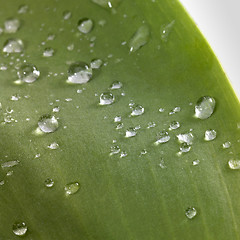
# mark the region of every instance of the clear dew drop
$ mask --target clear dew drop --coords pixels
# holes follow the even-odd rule
[[[110,156],[115,155],[119,153],[120,153],[121,150],[119,146],[115,145],[116,146],[112,146],[110,149],[110,155],[109,153]]]
[[[20,80],[21,80],[27,83],[32,83],[36,81],[38,79],[40,75],[40,71],[37,69],[35,65],[31,64],[23,64],[19,69],[17,72],[17,74]]]
[[[74,182],[72,183],[66,184],[64,188],[66,196],[72,195],[78,192],[80,188],[80,184],[78,182]]]
[[[173,21],[166,25],[162,25],[160,32],[161,34],[161,39],[163,42],[167,42],[169,35],[172,30],[173,26],[175,22],[175,20],[173,20]]]
[[[68,79],[67,81],[68,83],[81,84],[87,83],[92,77],[92,70],[86,63],[82,62],[77,62],[70,65],[68,71]]]
[[[216,105],[215,99],[213,97],[205,96],[203,97],[202,97],[198,100],[196,105],[195,106],[195,117],[201,119],[206,119],[210,117],[213,113],[215,108],[215,103]]]
[[[180,147],[180,153],[186,153],[190,151],[191,149],[191,145],[189,145],[189,144],[185,142],[181,144]]]
[[[181,111],[181,108],[177,106],[178,107],[176,107],[169,112],[169,115],[172,115]]]
[[[122,119],[121,116],[115,116],[114,119],[115,124],[116,123],[121,122]]]
[[[192,164],[194,166],[199,165],[200,161],[201,160],[197,159],[193,161]]]
[[[135,128],[131,127],[132,128],[128,128],[126,131],[125,136],[127,138],[135,137],[137,134],[137,132]]]
[[[54,186],[54,182],[53,179],[49,178],[48,178],[44,181],[44,185],[48,188],[50,188]]]
[[[114,81],[109,88],[109,89],[113,90],[117,89],[121,89],[123,85],[122,83],[118,81]]]
[[[233,170],[235,170],[240,169],[240,160],[229,160],[228,163],[229,168]]]
[[[43,52],[43,57],[52,57],[53,56],[55,51],[54,50],[53,48],[49,47],[47,48],[45,48]]]
[[[126,156],[128,155],[126,151],[122,151],[120,154],[120,158],[128,157]]]
[[[67,47],[68,52],[69,51],[73,51],[74,49],[74,44],[72,43],[71,45],[70,43]],[[92,66],[91,67],[92,69]]]
[[[231,147],[231,142],[229,141],[225,141],[227,142],[223,143],[222,147],[223,145],[223,149],[227,149]]]
[[[80,19],[78,23],[78,30],[82,33],[86,34],[92,31],[93,27],[93,25],[94,25],[92,20],[88,18],[82,18],[84,19]]]
[[[123,128],[124,126],[124,124],[122,123],[118,123],[116,127],[116,130],[119,130]]]
[[[182,143],[188,143],[186,144],[191,145],[193,142],[194,137],[192,133],[185,133],[183,134],[178,134],[177,137],[179,142]]]
[[[192,219],[197,215],[197,211],[194,207],[190,207],[186,209],[185,214],[188,219]]]
[[[139,157],[143,157],[142,156],[147,154],[148,153],[146,149],[143,149],[140,153]]]
[[[170,139],[170,137],[167,131],[163,130],[165,131],[163,131],[159,133],[158,132],[157,139],[155,142],[155,146],[156,145],[164,143],[167,143]]]
[[[217,132],[215,130],[209,129],[211,130],[207,130],[206,129],[205,134],[204,140],[207,141],[211,141],[215,139],[217,135]]]
[[[14,161],[8,161],[1,164],[1,167],[4,168],[8,168],[13,167],[19,164],[21,162],[17,160],[12,160]]]
[[[91,68],[94,69],[98,69],[102,66],[103,62],[101,59],[93,59],[90,64]]]
[[[63,12],[63,19],[65,20],[69,20],[71,18],[72,14],[70,11],[66,10]]]
[[[20,27],[20,21],[18,19],[14,18],[9,18],[11,19],[8,19],[4,22],[5,30],[6,33],[16,33]]]
[[[20,39],[8,39],[4,44],[3,48],[3,52],[8,53],[21,53],[23,51],[24,47],[23,41]]]
[[[167,168],[167,167],[163,158],[162,157],[159,164],[160,168],[164,169]]]
[[[25,5],[20,5],[18,9],[18,14],[26,14],[28,12],[29,6],[24,4]]]
[[[13,233],[18,236],[22,236],[25,235],[28,229],[26,224],[23,222],[18,222],[14,224],[13,223],[13,227],[12,230],[13,228]]]
[[[134,52],[138,50],[143,46],[148,43],[150,34],[150,30],[148,26],[146,25],[142,25],[144,26],[139,27],[139,29],[138,29],[130,40],[128,45],[130,49],[130,52]]]
[[[132,109],[131,116],[139,116],[145,113],[143,112],[145,111],[143,106],[139,105],[133,105]]]
[[[163,108],[159,108],[159,112],[162,113],[166,110]]]
[[[113,103],[114,103],[115,99],[114,95],[110,92],[105,92],[100,95],[100,100],[99,104],[102,105],[109,105]]]
[[[180,123],[178,121],[174,121],[170,123],[169,130],[175,130],[179,128],[180,128]]]
[[[47,114],[45,115],[44,115],[39,119],[38,124],[39,127],[42,132],[46,133],[50,133],[55,132],[58,128],[58,120],[53,116]]]
[[[59,144],[55,142],[51,143],[48,147],[49,149],[54,150],[58,149],[59,148]]]

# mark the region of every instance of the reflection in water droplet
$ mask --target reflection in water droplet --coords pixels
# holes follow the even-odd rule
[[[197,214],[197,212],[195,208],[194,207],[190,207],[186,209],[185,214],[188,219],[193,219]]]
[[[169,130],[175,130],[179,128],[180,127],[180,123],[176,121],[174,121],[170,123]]]
[[[205,133],[205,139],[204,137],[205,141],[210,141],[215,139],[217,134],[218,133],[214,130],[210,129],[211,130],[206,130]]]
[[[185,143],[189,144],[189,145],[193,143],[193,141],[194,137],[192,133],[185,133],[183,134],[178,134],[177,137],[180,143]]]
[[[101,59],[95,59],[91,61],[90,65],[92,69],[98,69],[102,66],[103,62]]]
[[[45,48],[43,52],[43,56],[46,57],[52,57],[54,53],[54,49],[50,47],[46,48]]]
[[[87,18],[82,18],[84,19],[80,19],[78,23],[78,30],[83,33],[86,34],[90,32],[93,28],[93,21],[91,19]]]
[[[48,178],[49,179],[46,179],[44,183],[46,187],[50,188],[54,186],[54,181],[52,179]]]
[[[156,140],[155,145],[157,145],[161,143],[165,143],[169,141],[170,139],[170,137],[167,131],[163,130],[165,131],[163,131],[159,133],[158,132],[157,138],[157,142]]]
[[[8,19],[4,22],[5,30],[6,33],[16,33],[18,30],[20,26],[20,21],[18,19],[12,18],[10,19]]]
[[[229,168],[235,170],[240,169],[240,160],[229,160],[228,162]]]
[[[3,52],[8,53],[21,53],[23,51],[24,47],[23,43],[21,39],[8,39],[4,44],[3,48]]]
[[[227,149],[231,147],[231,142],[229,141],[226,142],[222,144],[224,145],[222,145],[224,149]]]
[[[22,236],[25,235],[28,229],[25,223],[23,222],[18,222],[14,224],[13,225],[13,233],[18,236]]]
[[[102,105],[108,105],[112,104],[115,100],[115,99],[114,95],[110,92],[105,92],[100,95],[100,100],[99,104]]]
[[[38,124],[38,125],[42,132],[47,133],[51,133],[56,131],[58,127],[58,121],[54,116],[48,115],[44,115],[39,119]]]
[[[55,142],[51,143],[48,147],[49,149],[54,150],[58,149],[59,148],[59,144]]]
[[[20,80],[21,80],[27,83],[32,83],[38,79],[40,75],[40,71],[38,71],[35,65],[31,64],[25,64],[21,66],[17,73],[18,76]]]
[[[123,85],[121,82],[117,81],[113,82],[109,88],[109,89],[113,90],[117,89],[121,89]]]
[[[149,41],[150,31],[149,27],[146,25],[144,25],[140,27],[139,28],[130,40],[128,45],[130,49],[130,52],[134,52],[141,48],[143,46]]]
[[[66,196],[74,194],[80,189],[80,184],[77,182],[72,182],[74,183],[70,183],[66,185],[65,186],[64,188]]]
[[[136,129],[131,127],[132,128],[127,129],[125,135],[126,138],[130,138],[136,136],[137,132]]]
[[[200,162],[201,161],[197,159],[192,162],[193,166],[195,166],[199,164]]]
[[[160,31],[161,35],[161,39],[163,42],[167,42],[168,38],[169,35],[175,22],[175,20],[173,20],[173,21],[166,25],[164,25],[162,26]]]
[[[131,116],[139,116],[143,114],[144,112],[144,107],[143,107],[140,105],[134,105],[132,108]]]
[[[215,108],[215,105],[216,103],[214,98],[207,96],[203,96],[205,97],[202,97],[198,100],[196,105],[195,108],[195,117],[196,117],[200,119],[206,119],[210,117],[213,113]]]
[[[63,19],[66,20],[70,19],[72,15],[73,14],[69,11],[67,10],[63,12]]]
[[[119,153],[120,153],[120,147],[116,145],[114,146],[112,146],[110,150],[110,156],[115,155]]]

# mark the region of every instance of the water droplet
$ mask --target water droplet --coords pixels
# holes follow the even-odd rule
[[[165,111],[165,109],[163,108],[159,108],[159,112],[161,112],[161,113]]]
[[[95,59],[91,61],[90,65],[92,69],[98,69],[102,66],[103,62],[101,59]]]
[[[43,56],[46,57],[52,57],[54,53],[55,52],[53,48],[49,47],[47,48],[45,48],[43,52]]]
[[[13,225],[13,233],[18,236],[22,236],[25,235],[28,229],[25,223],[23,222],[18,222],[14,224]]]
[[[86,34],[90,32],[93,28],[93,21],[91,19],[87,18],[82,18],[84,19],[80,19],[78,23],[78,30],[83,33]]]
[[[178,134],[177,137],[180,143],[188,143],[186,144],[191,145],[193,142],[194,137],[192,133],[186,133],[182,134]]]
[[[17,160],[12,160],[14,161],[10,161],[2,163],[1,166],[3,168],[8,168],[13,167],[19,164],[21,162]]]
[[[47,40],[49,41],[53,41],[55,38],[55,34],[48,34]]]
[[[200,119],[206,119],[210,117],[213,113],[215,108],[215,105],[216,103],[214,98],[207,96],[203,96],[205,97],[202,97],[198,100],[196,105],[195,108],[195,117],[196,117]]]
[[[156,123],[154,122],[149,122],[147,126],[147,130],[148,129],[156,127]]]
[[[70,183],[66,185],[65,186],[64,188],[66,196],[74,194],[80,189],[80,184],[77,182],[72,182],[74,183]]]
[[[215,139],[217,134],[218,133],[214,130],[210,129],[211,130],[206,130],[205,133],[205,139],[204,137],[205,141],[210,141]]]
[[[124,124],[122,123],[118,123],[116,127],[116,130],[122,129],[124,126]]]
[[[240,169],[240,160],[229,160],[228,162],[229,168],[234,170],[239,169]]]
[[[127,129],[126,132],[125,136],[126,138],[130,138],[136,136],[137,133],[136,129],[131,127],[132,128]]]
[[[50,188],[54,186],[54,182],[53,179],[48,178],[48,179],[45,180],[44,183],[46,187]]]
[[[167,166],[166,166],[163,158],[161,158],[159,165],[162,169],[167,168]]]
[[[144,107],[143,107],[140,105],[134,105],[132,108],[131,116],[139,116],[143,114],[144,112]]]
[[[13,175],[13,171],[11,170],[12,171],[8,171],[6,175],[7,176],[12,176]]]
[[[146,25],[144,25],[140,27],[139,28],[130,40],[128,45],[130,49],[130,52],[134,52],[141,48],[143,46],[149,41],[150,31],[149,27]]]
[[[21,66],[17,73],[18,76],[20,80],[21,80],[27,83],[32,83],[38,79],[40,75],[40,71],[38,71],[35,65],[31,64],[25,64]]]
[[[18,19],[12,18],[10,19],[8,19],[4,22],[5,30],[6,33],[16,33],[20,26],[20,21]]]
[[[173,21],[166,25],[164,25],[162,26],[160,31],[161,35],[161,39],[163,42],[167,42],[168,38],[169,35],[175,22],[175,20],[173,20]]]
[[[24,47],[23,43],[21,39],[8,39],[4,44],[3,48],[3,52],[8,53],[19,53],[23,51]]]
[[[93,2],[100,6],[104,8],[111,8],[109,9],[117,7],[122,0],[92,0],[92,2]]]
[[[147,150],[145,149],[143,149],[140,153],[140,157],[147,154]]]
[[[197,214],[197,212],[195,208],[194,207],[190,207],[186,209],[185,214],[188,219],[193,219]]]
[[[51,143],[48,147],[49,149],[54,150],[58,149],[59,148],[59,144],[55,142]]]
[[[60,107],[54,107],[52,111],[55,113],[58,113],[60,111]]]
[[[74,49],[74,44],[69,44],[67,47],[68,52],[69,51],[73,51]],[[92,67],[92,66],[91,65],[91,67]]]
[[[200,162],[201,161],[197,159],[193,161],[192,164],[194,166],[198,165]]]
[[[121,89],[123,85],[121,82],[117,81],[116,81],[112,83],[109,89],[113,90],[117,89]]]
[[[128,155],[126,151],[122,151],[120,155],[120,158],[123,158],[127,156]]]
[[[115,116],[114,118],[114,122],[117,123],[117,122],[121,122],[122,119],[121,116]]]
[[[5,181],[3,180],[0,181],[0,186],[4,185],[5,183]]]
[[[17,94],[11,96],[11,101],[18,101],[21,97]]]
[[[23,14],[27,13],[29,8],[28,5],[23,4],[25,5],[20,5],[18,9],[18,14]]]
[[[191,145],[187,144],[189,143],[183,142],[180,146],[180,153],[186,153],[190,151],[191,149]]]
[[[169,130],[175,130],[179,128],[180,127],[180,123],[176,121],[174,121],[170,123]]]
[[[157,142],[156,140],[155,145],[157,145],[161,143],[165,143],[169,141],[170,139],[170,137],[167,131],[163,130],[165,131],[160,132],[157,136]]]
[[[76,84],[80,84],[87,83],[92,77],[92,70],[86,63],[82,62],[78,62],[71,64],[68,70],[68,78],[67,82]]]
[[[72,14],[70,11],[67,10],[63,12],[63,19],[65,20],[69,20],[71,18]]]
[[[114,95],[110,92],[105,92],[100,95],[100,100],[99,104],[102,105],[108,105],[112,104],[115,100],[115,99]]]
[[[51,133],[56,131],[58,127],[58,121],[54,116],[48,115],[44,115],[39,119],[38,124],[38,125],[42,132],[47,133]]]
[[[119,153],[121,152],[119,151],[121,151],[119,146],[115,145],[116,146],[112,146],[110,150],[110,156],[115,155]]]
[[[226,142],[222,144],[224,145],[222,145],[224,149],[227,149],[231,147],[231,142],[229,141]]]
[[[170,111],[169,114],[170,115],[172,115],[181,111],[181,108],[180,107],[176,107]]]

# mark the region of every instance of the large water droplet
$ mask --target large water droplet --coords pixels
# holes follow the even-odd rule
[[[193,142],[194,137],[192,133],[186,133],[182,134],[178,134],[177,137],[180,143],[188,143],[186,144],[191,145]]]
[[[127,129],[125,135],[126,138],[128,138],[136,136],[137,133],[136,129],[131,127],[132,128]]]
[[[14,224],[13,225],[13,233],[18,236],[22,236],[25,235],[28,229],[25,223],[23,222],[18,222]]]
[[[188,219],[193,219],[197,214],[197,212],[195,208],[194,207],[190,207],[186,209],[185,214]]]
[[[228,162],[229,168],[235,170],[240,169],[240,160],[229,160]]]
[[[169,35],[175,22],[175,20],[173,20],[173,21],[166,25],[164,25],[162,26],[160,31],[161,35],[161,39],[163,42],[167,42],[168,38]]]
[[[20,80],[21,80],[27,83],[31,83],[35,81],[39,78],[40,74],[40,71],[38,71],[35,65],[31,64],[25,64],[21,66],[17,73],[18,76]]]
[[[205,133],[205,139],[204,137],[205,141],[210,141],[215,139],[217,134],[218,133],[214,130],[210,129],[211,130],[206,130]]]
[[[205,97],[202,97],[198,100],[196,105],[195,108],[195,117],[196,117],[200,119],[206,119],[210,117],[213,113],[215,108],[215,105],[216,103],[214,98],[207,96],[203,96]]]
[[[53,179],[48,178],[48,179],[45,180],[44,183],[46,187],[50,188],[54,186],[54,182]]]
[[[105,92],[100,95],[100,100],[99,104],[102,105],[108,105],[112,104],[115,100],[115,99],[114,95],[110,92]]]
[[[95,59],[91,61],[90,65],[92,69],[98,69],[102,66],[103,62],[101,59]]]
[[[3,52],[10,53],[21,53],[23,51],[24,47],[24,45],[21,39],[9,39],[4,43]]]
[[[144,107],[140,105],[134,105],[132,108],[131,116],[139,116],[143,114],[144,112]]]
[[[86,34],[90,32],[93,28],[93,21],[91,19],[87,18],[82,18],[84,19],[80,19],[78,23],[78,30],[83,33]]]
[[[17,32],[18,28],[19,30],[20,25],[20,21],[18,19],[12,18],[10,19],[8,19],[4,22],[5,30],[6,33],[13,33]]]
[[[68,78],[67,82],[76,84],[80,84],[87,83],[92,77],[92,70],[86,63],[82,62],[78,62],[71,64],[68,70]]]
[[[43,52],[43,56],[46,57],[52,57],[54,53],[54,49],[50,47],[46,48],[45,48]]]
[[[74,183],[70,183],[66,185],[65,184],[64,191],[65,189],[65,193],[67,196],[70,195],[75,194],[80,188],[80,184],[77,182],[72,182]]]
[[[161,143],[165,143],[169,141],[170,139],[170,137],[167,131],[163,130],[165,131],[160,132],[157,136],[157,139],[155,143],[157,145]]]
[[[42,131],[46,133],[51,133],[56,131],[58,127],[58,121],[54,116],[48,115],[44,115],[39,119],[38,124],[38,125],[41,130]]]
[[[143,46],[149,41],[150,31],[149,27],[146,25],[144,25],[140,27],[139,28],[130,40],[128,45],[130,49],[130,52],[134,52],[141,48]]]

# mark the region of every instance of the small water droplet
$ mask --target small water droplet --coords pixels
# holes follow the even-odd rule
[[[115,99],[114,95],[110,92],[105,92],[100,95],[100,100],[99,104],[102,105],[108,105],[112,104],[115,100]]]
[[[53,116],[46,114],[47,115],[43,115],[40,119],[39,118],[38,125],[42,132],[47,133],[51,133],[56,131],[58,127],[58,120]]]
[[[52,111],[55,113],[58,113],[60,111],[60,107],[54,107]]]
[[[161,158],[159,165],[162,169],[167,168],[167,166],[166,166],[163,158]]]
[[[58,149],[59,148],[59,144],[55,142],[51,143],[48,147],[49,149],[54,150]]]
[[[18,236],[22,236],[25,235],[28,229],[26,224],[23,222],[18,222],[14,224],[13,225],[13,233]]]
[[[200,162],[201,161],[197,159],[193,161],[192,164],[194,166],[198,165]]]
[[[193,219],[197,214],[197,212],[195,208],[194,207],[190,207],[186,209],[185,214],[188,219]]]
[[[116,8],[122,0],[93,0],[91,1],[104,8],[110,9],[115,8]]]
[[[40,75],[40,70],[39,72],[35,65],[31,64],[23,64],[18,71],[17,74],[20,80],[21,80],[27,83],[32,83],[38,79]]]
[[[116,146],[112,146],[110,150],[110,156],[115,155],[119,153],[120,153],[121,150],[119,146],[115,145]]]
[[[116,130],[119,130],[123,128],[124,126],[124,124],[122,123],[118,123],[116,127]]]
[[[54,182],[53,179],[49,178],[45,180],[44,183],[47,188],[50,188],[54,186]]]
[[[169,114],[170,115],[172,115],[181,111],[181,108],[180,107],[176,107],[170,111]]]
[[[3,48],[3,52],[8,53],[21,53],[23,51],[24,47],[23,41],[20,39],[8,39],[4,44]]]
[[[55,38],[55,34],[48,34],[47,41],[53,41]]]
[[[74,44],[69,44],[67,47],[68,52],[69,51],[73,51],[74,49]],[[91,67],[92,67],[92,66],[91,65]]]
[[[148,153],[146,149],[143,149],[140,153],[140,157],[147,154]]]
[[[170,123],[169,130],[175,130],[179,128],[180,127],[180,123],[176,121],[174,121]]]
[[[229,168],[235,170],[240,169],[240,160],[229,160],[228,162]]]
[[[14,161],[10,161],[2,163],[1,166],[3,168],[8,168],[13,167],[19,164],[21,162],[17,160],[12,160]]]
[[[78,192],[80,188],[80,184],[78,182],[74,182],[72,183],[66,184],[64,188],[66,196],[74,194]]]
[[[123,85],[122,83],[118,81],[114,81],[109,88],[109,89],[113,90],[117,89],[121,89]]]
[[[54,53],[55,52],[53,48],[49,47],[47,48],[45,48],[43,52],[43,57],[52,57]]]
[[[20,5],[18,9],[18,14],[23,14],[27,13],[29,8],[28,5],[23,4],[25,5]]]
[[[157,145],[161,143],[165,143],[169,141],[170,139],[170,137],[167,131],[163,130],[165,131],[163,131],[159,133],[158,132],[156,143],[155,141],[155,145]]]
[[[18,101],[21,97],[17,94],[13,95],[12,95],[10,100],[13,101]]]
[[[115,116],[114,118],[114,122],[117,123],[117,122],[121,122],[122,119],[121,116]]]
[[[167,42],[168,38],[169,35],[175,22],[175,20],[171,21],[169,24],[165,25],[162,25],[160,32],[161,34],[161,39],[163,42]]]
[[[126,131],[125,136],[126,138],[130,138],[136,136],[137,132],[136,129],[131,127],[132,128],[128,128]]]
[[[120,158],[123,158],[127,156],[128,155],[126,151],[122,151],[120,155]]]
[[[188,143],[186,144],[191,145],[193,142],[194,137],[192,133],[186,133],[182,134],[178,134],[177,137],[180,143]]]
[[[206,130],[205,133],[205,139],[204,137],[205,141],[210,141],[215,139],[217,134],[218,133],[214,130],[210,129],[211,130]]]
[[[76,84],[80,84],[87,83],[92,77],[92,70],[86,63],[82,62],[78,62],[71,64],[68,70],[68,78],[67,82]]]
[[[186,153],[190,151],[191,149],[191,145],[187,144],[189,143],[183,142],[180,146],[180,153]]]
[[[0,186],[4,185],[5,183],[5,181],[3,180],[0,181]]]
[[[162,113],[166,110],[163,108],[159,108],[159,112]]]
[[[8,171],[6,175],[7,176],[12,176],[13,175],[13,171],[11,170],[12,171]]]
[[[20,27],[20,22],[19,20],[14,18],[9,18],[11,19],[8,19],[4,22],[5,30],[6,33],[16,33]]]
[[[90,65],[92,69],[98,69],[102,66],[103,62],[101,59],[95,59],[91,61]]]
[[[148,129],[156,127],[156,123],[154,122],[149,122],[147,126],[147,130]]]
[[[139,116],[143,114],[145,110],[144,111],[144,107],[140,105],[136,105],[134,104],[132,108],[131,116]]]
[[[63,19],[65,20],[69,20],[71,18],[72,14],[70,11],[67,10],[63,12]]]
[[[82,18],[84,19],[80,19],[78,23],[78,30],[82,33],[86,34],[90,32],[91,30],[92,32],[93,26],[93,21],[91,19],[87,18]]]
[[[196,105],[195,108],[195,117],[196,117],[200,119],[206,119],[210,117],[213,113],[215,108],[215,105],[216,103],[214,98],[207,96],[203,96],[205,97],[202,97],[198,100]]]
[[[144,25],[140,27],[139,28],[130,40],[128,45],[130,49],[130,52],[134,52],[141,48],[143,46],[148,43],[150,34],[150,30],[148,26],[146,25]]]
[[[222,145],[224,149],[227,149],[231,147],[231,142],[229,141],[226,142],[222,144],[224,145]]]

